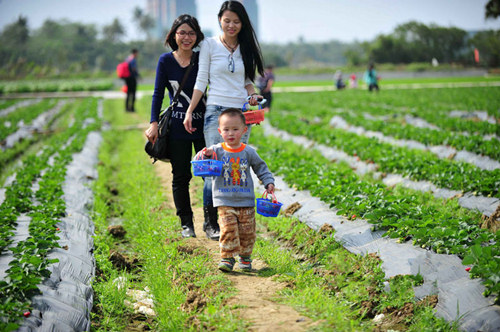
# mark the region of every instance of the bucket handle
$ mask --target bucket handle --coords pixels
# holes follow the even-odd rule
[[[208,160],[210,159],[206,159],[204,154],[203,152],[207,149],[206,147],[204,148],[196,154],[194,160],[198,161],[199,160]],[[217,158],[217,154],[213,150],[212,156],[214,160],[218,160]]]
[[[271,193],[272,198],[271,201],[273,203],[278,203],[278,201],[274,193]],[[267,190],[265,190],[262,195],[263,200],[264,199],[268,199],[268,194]]]

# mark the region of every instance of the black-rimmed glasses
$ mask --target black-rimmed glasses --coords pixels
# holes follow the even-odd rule
[[[195,31],[191,31],[187,32],[182,30],[181,31],[177,31],[176,34],[182,37],[188,36],[191,37],[191,38],[196,36],[196,32]]]
[[[234,73],[235,69],[235,65],[233,55],[233,53],[230,53],[228,57],[228,70],[232,73]]]

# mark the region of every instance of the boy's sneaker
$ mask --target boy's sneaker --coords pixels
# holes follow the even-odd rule
[[[231,258],[222,258],[218,266],[219,270],[227,272],[231,272],[233,269],[235,263],[235,259],[231,257]]]
[[[251,266],[252,261],[250,257],[251,256],[241,256],[239,262],[239,268],[242,270],[248,271],[252,270],[252,264]]]

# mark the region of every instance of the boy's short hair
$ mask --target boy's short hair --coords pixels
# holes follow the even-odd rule
[[[246,122],[245,117],[243,113],[240,109],[236,108],[230,108],[223,110],[219,116],[218,120],[220,125],[220,120],[223,115],[227,115],[233,117],[240,117],[241,120],[243,125],[246,125]]]

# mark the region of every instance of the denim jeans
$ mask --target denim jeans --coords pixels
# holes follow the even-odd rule
[[[204,132],[205,142],[207,147],[223,142],[222,136],[218,133],[218,119],[223,110],[231,108],[217,105],[207,105],[204,120]],[[213,205],[212,190],[212,177],[205,177],[203,196],[204,206]],[[242,137],[242,143],[248,143],[251,130],[251,126],[249,125],[247,126],[248,130]]]
[[[192,153],[193,145],[196,153],[205,147],[204,139],[190,140],[171,140],[169,145],[173,178],[172,183],[172,191],[177,215],[181,218],[192,218],[193,214],[190,198],[189,189],[189,183],[192,177],[191,167]]]

